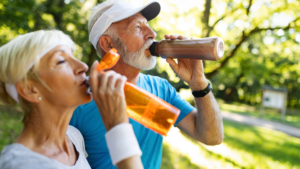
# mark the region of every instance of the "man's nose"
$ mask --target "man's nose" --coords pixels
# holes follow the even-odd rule
[[[147,39],[151,39],[154,40],[156,38],[157,34],[148,26],[146,28],[146,34],[145,38]]]

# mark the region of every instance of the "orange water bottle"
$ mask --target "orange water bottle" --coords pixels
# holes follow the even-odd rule
[[[168,132],[172,126],[176,121],[180,112],[180,110],[145,90],[138,87],[132,83],[126,82],[125,85],[124,90],[127,106],[126,110],[129,117],[145,126],[146,127],[164,136],[166,136]],[[96,69],[99,71],[112,68],[118,61],[120,57],[116,49],[111,49],[102,59]]]

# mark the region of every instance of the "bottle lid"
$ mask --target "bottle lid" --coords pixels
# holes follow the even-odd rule
[[[224,46],[225,48],[223,40],[220,38],[218,38],[217,45],[216,44],[217,49],[216,47],[218,59],[217,57],[218,61],[219,60],[223,57],[224,53]]]
[[[121,56],[117,53],[117,49],[113,48],[108,52],[107,52],[100,62],[99,63],[97,67],[97,69],[99,72],[103,70],[113,68],[111,67],[115,66],[118,61],[120,57]]]

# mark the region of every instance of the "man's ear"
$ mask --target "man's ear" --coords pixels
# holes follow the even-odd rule
[[[99,40],[99,44],[101,48],[102,48],[105,53],[107,53],[110,49],[115,48],[115,45],[112,39],[110,39],[112,38],[106,35],[104,35],[100,37]]]
[[[30,102],[37,103],[41,101],[38,98],[41,96],[39,91],[34,82],[29,80],[26,81],[26,83],[23,79],[22,81],[18,82],[16,85],[17,90],[20,95],[25,99]]]

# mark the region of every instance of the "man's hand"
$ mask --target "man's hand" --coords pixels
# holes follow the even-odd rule
[[[178,59],[178,63],[174,62],[176,61],[170,58],[166,58],[168,59],[166,60],[170,65],[173,70],[178,76],[181,80],[186,81],[190,86],[193,91],[203,90],[207,87],[208,83],[205,77],[203,65],[202,60],[190,59]],[[185,36],[179,35],[165,35],[165,39],[175,40],[178,39],[178,40],[189,39]]]
[[[221,143],[223,139],[223,130],[222,117],[217,103],[211,91],[210,93],[203,97],[195,98],[195,103],[197,108],[191,112],[177,124],[180,129],[192,137],[201,142],[208,145],[216,145]],[[179,59],[177,64],[173,59],[169,58],[167,60],[173,70],[180,78],[188,83],[193,91],[197,91],[205,89],[209,83],[205,77],[203,64],[201,60],[189,59]],[[172,40],[179,39],[177,40],[187,39],[187,37],[179,35],[165,35],[165,38]]]
[[[124,92],[124,86],[127,79],[126,77],[119,74],[113,71],[102,72],[98,72],[97,67],[99,61],[95,61],[91,69],[91,73],[89,79],[94,101],[95,101],[102,117],[102,119],[107,131],[108,131],[115,126],[119,124],[128,122],[128,119],[126,111],[126,104]]]

